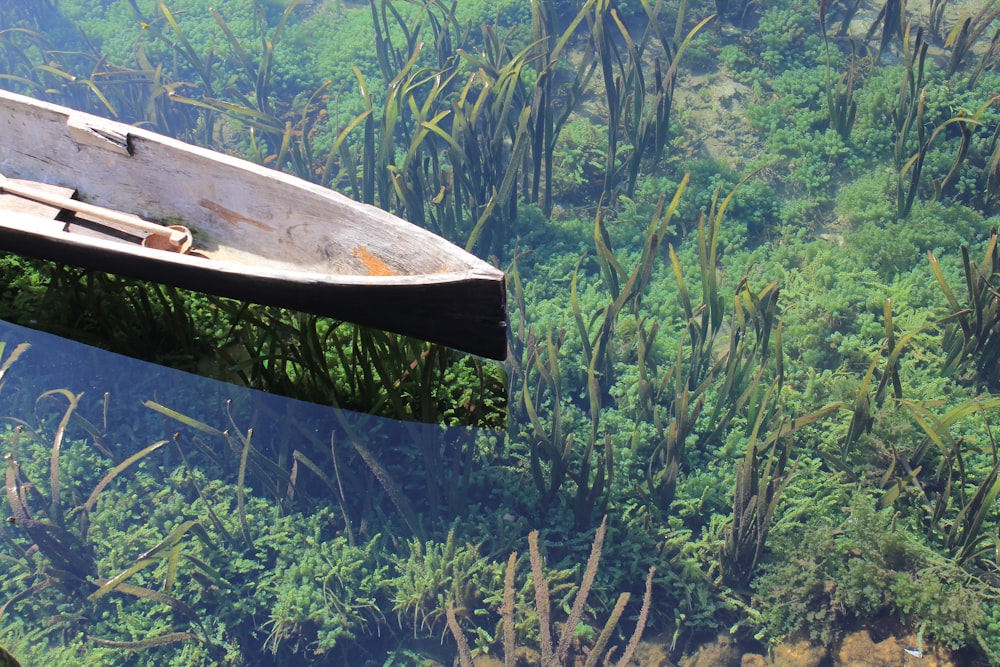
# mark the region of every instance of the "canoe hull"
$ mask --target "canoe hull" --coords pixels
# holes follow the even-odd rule
[[[506,331],[504,326],[496,326],[497,318],[505,315],[496,305],[506,296],[504,286],[492,277],[470,275],[448,280],[435,280],[429,284],[384,281],[374,284],[333,281],[320,274],[304,274],[293,277],[265,273],[221,270],[232,266],[204,265],[211,262],[179,263],[150,260],[148,255],[128,253],[100,244],[70,243],[52,236],[23,233],[0,224],[0,248],[20,254],[260,304],[289,308],[408,335],[488,358],[503,359],[506,353]]]
[[[355,202],[330,190],[248,162],[186,144],[146,131],[0,91],[0,171],[5,177],[26,179],[73,188],[82,200],[169,224],[186,224],[194,231],[196,252],[189,255],[146,249],[137,245],[67,233],[50,222],[0,210],[0,249],[257,303],[286,307],[410,335],[497,360],[506,357],[506,291],[502,272],[435,235],[376,208]]]

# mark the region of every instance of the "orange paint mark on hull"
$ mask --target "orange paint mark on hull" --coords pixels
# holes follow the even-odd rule
[[[357,246],[352,252],[352,256],[360,260],[365,267],[369,276],[391,276],[398,275],[387,264],[361,246]]]

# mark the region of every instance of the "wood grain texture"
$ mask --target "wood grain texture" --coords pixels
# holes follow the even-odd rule
[[[79,234],[31,223],[34,213],[0,211],[0,249],[128,275],[229,297],[302,310],[414,336],[499,360],[506,355],[506,294],[503,272],[439,237],[389,213],[289,175],[136,128],[0,90],[0,174],[74,190],[78,199],[164,224],[182,224],[194,232],[195,250],[190,256],[146,249],[111,238]]]

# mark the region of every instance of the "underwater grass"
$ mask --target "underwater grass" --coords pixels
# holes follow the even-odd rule
[[[170,594],[175,578],[178,557],[185,556],[182,539],[189,530],[211,546],[211,539],[195,520],[181,524],[166,538],[140,555],[136,561],[110,578],[100,577],[97,557],[98,547],[89,538],[90,518],[101,495],[116,478],[132,469],[169,442],[164,440],[153,443],[114,465],[96,484],[84,503],[75,506],[72,494],[62,489],[63,448],[67,445],[66,430],[79,408],[79,396],[64,389],[47,391],[38,397],[38,403],[66,402],[52,438],[48,467],[48,484],[41,486],[33,482],[20,458],[30,459],[29,449],[39,448],[44,442],[44,424],[36,429],[9,416],[3,419],[18,425],[4,435],[5,459],[6,501],[12,516],[4,530],[4,540],[20,558],[7,557],[8,563],[23,571],[11,580],[10,585],[21,590],[8,598],[0,608],[0,617],[19,604],[37,606],[59,617],[58,609],[66,605],[78,607],[84,616],[101,611],[91,604],[114,592],[164,605],[183,616],[200,629],[198,635],[185,631],[152,637],[134,644],[131,648],[144,648],[203,638],[206,632],[198,612],[186,603]],[[164,560],[169,562],[162,592],[128,582],[143,570]],[[206,573],[217,576],[213,569],[194,556],[188,559],[202,566]],[[101,447],[95,447],[104,458],[109,453]]]
[[[554,566],[582,561],[599,515],[609,514],[602,572],[615,590],[632,589],[655,561],[648,611],[620,606],[592,591],[586,598],[602,618],[640,615],[673,633],[675,654],[719,629],[776,642],[795,619],[751,614],[751,600],[805,600],[801,618],[817,617],[817,641],[834,641],[827,619],[841,620],[792,571],[803,535],[829,538],[815,592],[835,588],[859,616],[888,607],[910,626],[957,645],[991,642],[988,620],[973,618],[994,578],[995,456],[989,436],[994,244],[980,266],[924,230],[923,200],[965,202],[995,213],[996,135],[985,89],[966,99],[955,92],[992,79],[989,63],[965,63],[950,80],[922,52],[915,26],[934,19],[908,7],[909,28],[894,22],[902,4],[888,4],[846,72],[826,71],[814,7],[715,2],[726,31],[704,23],[691,38],[671,80],[665,58],[714,8],[690,1],[682,12],[642,2],[637,15],[659,15],[672,30],[653,35],[622,8],[594,2],[558,12],[556,3],[532,3],[521,33],[460,24],[457,3],[375,2],[360,10],[372,15],[378,47],[347,83],[307,82],[289,99],[276,78],[268,101],[256,94],[261,70],[280,77],[280,62],[257,61],[261,47],[224,35],[219,52],[203,48],[179,11],[157,24],[185,62],[182,34],[213,79],[211,100],[151,63],[135,66],[159,88],[124,104],[104,78],[90,78],[119,112],[142,101],[206,122],[179,124],[181,131],[234,133],[256,161],[307,175],[413,216],[457,241],[511,262],[512,354],[507,378],[493,367],[452,361],[444,351],[306,316],[217,302],[203,314],[214,323],[196,344],[227,343],[220,370],[257,383],[404,416],[462,422],[458,385],[480,382],[465,416],[496,423],[499,390],[510,387],[513,434],[502,442],[425,452],[417,441],[397,452],[413,469],[397,468],[387,453],[318,438],[289,438],[268,466],[242,424],[228,438],[212,425],[178,441],[214,464],[225,457],[232,480],[232,508],[213,505],[198,520],[228,548],[261,547],[253,503],[261,496],[285,513],[322,497],[339,511],[296,524],[315,544],[275,549],[303,555],[282,587],[268,620],[274,659],[323,660],[310,646],[344,657],[355,647],[382,646],[375,633],[412,635],[421,622],[380,618],[373,563],[373,532],[399,544],[418,534],[423,552],[448,550],[444,530],[460,515],[467,534],[451,539],[454,552],[483,540],[479,556],[514,585],[516,558],[505,560],[537,524]],[[696,157],[688,139],[669,127],[690,111],[666,103],[689,63],[714,64],[716,42],[736,48],[751,66],[733,76],[766,99],[775,73],[760,44],[781,41],[767,30],[786,25],[790,36],[804,24],[800,12],[810,12],[799,49],[814,48],[818,74],[786,77],[797,104],[767,136],[792,129],[820,154],[787,146],[736,194],[721,195],[746,175]],[[614,171],[604,169],[600,205],[554,190],[557,140],[579,106],[614,93],[618,122],[614,129],[597,113],[594,123],[615,147]],[[464,633],[468,652],[512,646],[542,644],[524,584],[508,597],[506,583],[479,607],[502,631],[431,584],[425,614]],[[844,214],[844,228],[830,228],[832,197],[806,209],[785,174],[797,163],[829,178],[819,189],[832,190],[873,169],[889,169],[890,188]],[[851,248],[853,225],[888,226],[891,218],[905,221],[879,243],[915,264],[931,249],[931,270],[897,280],[910,265],[879,266]],[[838,492],[884,503],[878,544],[846,532],[865,511],[838,503]],[[873,52],[894,53],[902,43],[905,76],[884,92]],[[357,111],[328,129],[320,110],[356,85]],[[950,628],[918,591],[921,587],[970,612]],[[213,486],[192,459],[183,474],[193,499],[208,505]],[[157,552],[164,570],[182,571],[186,561],[172,549],[202,544],[189,534]],[[828,48],[848,48],[839,39],[859,5],[838,3]],[[592,50],[598,17],[611,74],[599,56],[567,67],[567,53]],[[174,307],[173,295],[130,297],[147,314]],[[35,44],[4,54],[18,68],[37,60]],[[574,592],[555,582],[552,607],[576,608]],[[925,562],[897,544],[922,539],[934,546]],[[895,553],[924,564],[919,572],[877,560]],[[878,607],[864,591],[886,591],[896,606]],[[41,69],[31,75],[72,88],[57,72]],[[556,662],[561,644],[554,629],[545,643]],[[401,640],[390,660],[417,655]],[[926,340],[943,328],[943,349],[929,349]],[[773,220],[759,210],[769,199],[779,200]],[[341,538],[322,533],[321,523],[345,532]],[[949,585],[969,581],[964,599]],[[415,507],[406,522],[399,497]],[[303,5],[287,21],[309,19]],[[169,100],[168,89],[198,104]],[[208,17],[221,30],[233,18]],[[961,101],[963,116],[942,108]],[[223,72],[240,83],[227,92]],[[262,40],[277,33],[260,22]],[[311,600],[321,580],[325,600]]]

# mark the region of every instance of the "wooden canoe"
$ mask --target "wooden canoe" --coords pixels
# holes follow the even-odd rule
[[[249,162],[174,140],[155,133],[0,90],[0,184],[7,185],[0,197],[0,249],[228,297],[309,312],[413,336],[486,357],[504,359],[506,352],[506,292],[503,272],[428,231],[377,208],[354,201],[331,190]],[[191,251],[177,253],[151,241],[169,239],[140,226],[144,223],[190,230]],[[55,199],[41,204],[31,195],[41,190]],[[138,227],[129,225],[129,216],[139,216]]]

